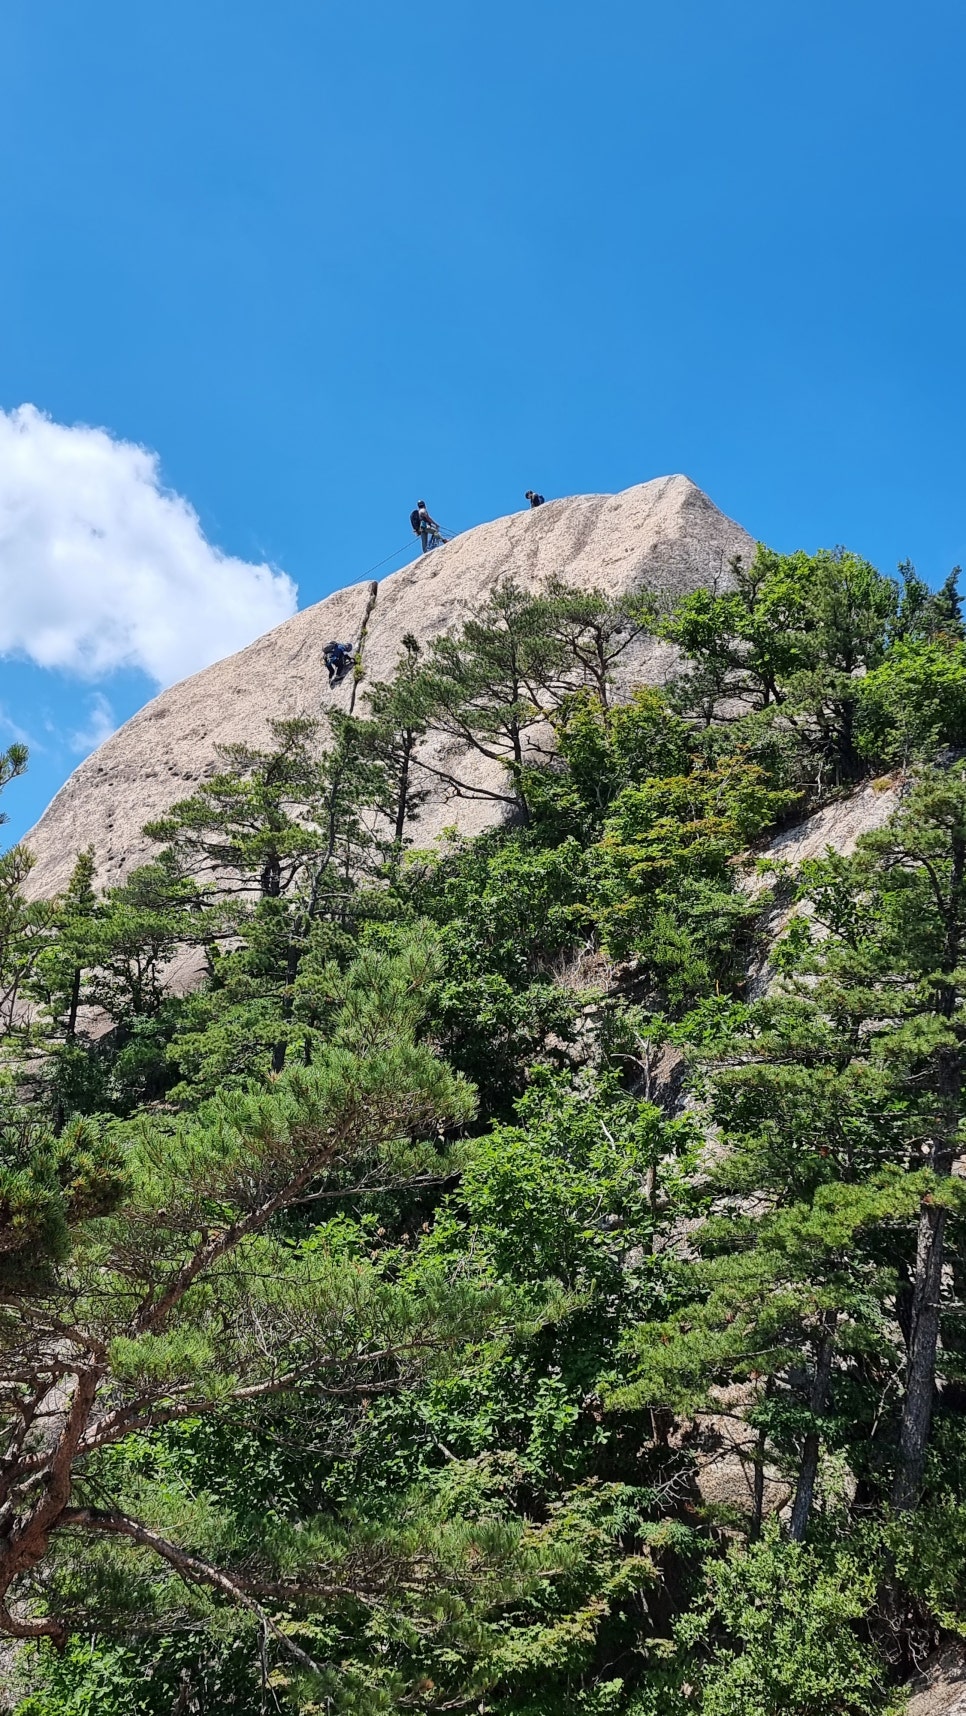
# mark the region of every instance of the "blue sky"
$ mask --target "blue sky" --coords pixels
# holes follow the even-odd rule
[[[960,2],[672,0],[527,0],[523,2],[168,0],[163,9],[113,0],[7,0],[0,21],[0,408],[37,407],[0,441],[0,704],[5,735],[22,729],[32,741],[32,772],[3,795],[13,834],[24,831],[91,741],[202,655],[224,653],[290,609],[317,599],[408,544],[408,511],[419,494],[451,530],[518,508],[530,485],[552,494],[611,489],[682,469],[753,532],[781,549],[846,542],[888,569],[908,555],[933,582],[966,557],[963,84],[966,13]]]

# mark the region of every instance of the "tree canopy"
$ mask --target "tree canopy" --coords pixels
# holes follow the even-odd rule
[[[966,657],[955,575],[934,593],[906,565],[891,579],[845,549],[781,556],[763,548],[722,585],[662,610],[650,597],[508,584],[428,649],[407,638],[395,673],[344,716],[279,719],[264,746],[225,749],[213,774],[148,828],[155,855],[116,887],[99,888],[96,851],[80,852],[62,896],[34,902],[23,848],[0,856],[0,1632],[13,1642],[18,1716],[480,1711],[521,1716],[884,1716],[901,1708],[910,1676],[940,1641],[966,1633],[966,1257],[962,1101],[966,1006]],[[775,833],[873,780],[893,812],[854,846],[789,867],[768,854]],[[490,793],[506,820],[475,839],[420,840],[426,791],[481,792],[476,772],[439,774],[441,735],[501,766]],[[678,651],[667,686],[634,683],[642,647],[656,635]],[[0,762],[0,786],[28,762],[16,746]]]

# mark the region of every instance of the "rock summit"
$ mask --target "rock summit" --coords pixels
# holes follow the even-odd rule
[[[240,742],[260,746],[267,742],[269,720],[296,715],[320,716],[327,706],[348,706],[352,677],[330,692],[321,656],[330,638],[357,642],[365,618],[364,671],[356,707],[364,709],[366,683],[392,676],[407,632],[424,644],[459,625],[507,578],[531,590],[556,575],[576,587],[601,589],[613,596],[646,586],[676,595],[727,583],[731,558],[753,556],[756,543],[685,476],[655,479],[613,495],[577,495],[480,525],[373,585],[366,581],[347,586],[299,613],[240,651],[159,694],[77,767],[26,839],[36,859],[29,890],[36,897],[52,896],[66,885],[78,851],[93,845],[102,885],[115,884],[155,849],[141,832],[144,824],[190,793],[217,765],[216,746]],[[500,818],[500,806],[484,799],[454,798],[436,780],[413,831],[420,844],[428,844],[448,825],[473,834]],[[626,652],[618,685],[619,694],[635,683],[661,683],[673,656],[668,648],[648,639]],[[435,760],[466,773],[496,766],[452,748]]]

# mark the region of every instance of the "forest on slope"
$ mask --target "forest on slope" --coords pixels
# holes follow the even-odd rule
[[[535,595],[507,583],[456,631],[423,650],[411,638],[391,683],[370,687],[367,715],[276,722],[270,749],[227,749],[219,771],[149,828],[158,856],[102,895],[87,851],[61,898],[29,902],[24,848],[0,858],[0,1416],[0,1621],[20,1716],[484,1711],[519,1716],[871,1716],[903,1709],[909,1680],[942,1639],[966,1633],[966,1351],[962,1091],[966,1045],[966,640],[954,576],[933,594],[907,565],[894,580],[845,550],[783,557],[762,549],[725,595],[698,591],[666,613],[644,595],[616,601],[559,583]],[[502,762],[509,822],[481,837],[419,849],[422,745],[435,730]],[[756,859],[776,830],[884,776],[901,790],[887,825],[795,870]],[[612,701],[614,664],[646,629],[676,644],[681,667],[667,687]],[[704,1481],[728,1423],[746,1482],[715,1496]],[[172,993],[169,965],[187,947],[207,973],[190,994]],[[0,779],[27,766],[13,746]]]

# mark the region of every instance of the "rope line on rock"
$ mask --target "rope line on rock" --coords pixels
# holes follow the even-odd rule
[[[385,556],[358,575],[354,582],[361,582],[390,561],[411,547],[408,542]],[[455,531],[450,534],[444,534],[444,544],[457,535],[462,534],[462,532]],[[418,535],[414,540],[418,542]]]
[[[383,559],[371,566],[359,575],[358,581],[361,581],[375,571],[409,547],[409,542],[396,550],[386,555]]]

